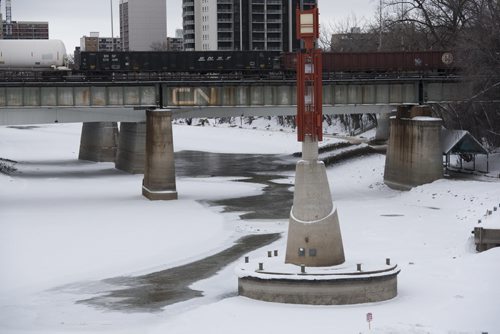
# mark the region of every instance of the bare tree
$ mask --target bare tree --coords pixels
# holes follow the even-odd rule
[[[376,47],[375,38],[369,28],[370,27],[365,19],[358,19],[354,14],[341,21],[335,23],[331,22],[322,25],[320,30],[320,47],[326,51],[349,52],[373,51]]]
[[[452,48],[460,33],[466,28],[471,16],[471,9],[477,0],[385,0],[384,3],[391,15],[387,24],[410,23],[417,29],[428,35],[429,48],[438,49]]]
[[[475,0],[469,10],[468,27],[462,31],[456,43],[457,63],[463,70],[463,74],[467,81],[471,83],[473,89],[472,94],[467,103],[458,107],[458,112],[462,122],[466,124],[468,130],[479,136],[491,145],[500,146],[500,3],[496,0]]]

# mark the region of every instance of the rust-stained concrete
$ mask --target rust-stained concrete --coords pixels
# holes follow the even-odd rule
[[[118,127],[116,122],[93,122],[89,123],[83,123],[80,144],[79,159],[97,162],[115,162],[116,154],[118,143]]]
[[[391,188],[402,190],[408,190],[412,188],[423,184],[430,183],[443,177],[443,167],[441,145],[441,133],[442,119],[429,117],[430,111],[422,107],[414,108],[410,111],[400,108],[396,117],[391,118],[389,144],[387,150],[384,178],[384,182]]]
[[[146,135],[146,151],[143,183],[142,192],[145,197],[151,200],[173,200],[177,199],[174,152],[173,145],[172,122],[172,115],[171,111],[158,109],[157,110],[147,110]]]

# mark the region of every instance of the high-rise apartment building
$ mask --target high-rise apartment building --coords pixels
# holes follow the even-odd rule
[[[290,51],[298,48],[300,44],[295,35],[295,10],[299,4],[306,8],[316,4],[318,0],[183,0],[184,47],[186,51],[193,50],[263,50]]]
[[[164,43],[167,35],[166,20],[166,0],[120,0],[119,6],[120,24],[120,31],[123,51],[150,51],[152,45],[158,43]]]

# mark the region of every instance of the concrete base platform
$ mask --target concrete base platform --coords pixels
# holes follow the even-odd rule
[[[142,189],[142,195],[150,200],[176,200],[178,199],[178,195],[177,191],[154,191],[147,188],[143,186]]]
[[[365,303],[385,301],[397,296],[397,276],[400,271],[397,265],[388,264],[384,261],[377,263],[363,263],[360,268],[357,263],[347,262],[341,265],[329,267],[303,267],[290,264],[284,264],[283,258],[275,257],[253,260],[243,264],[236,269],[239,278],[238,285],[239,295],[258,300],[282,303],[320,305],[340,305]]]

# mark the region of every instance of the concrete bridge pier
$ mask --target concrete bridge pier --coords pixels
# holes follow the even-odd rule
[[[377,124],[375,137],[375,141],[379,142],[383,142],[388,140],[390,135],[390,117],[391,115],[387,113],[383,114],[376,114],[377,120]]]
[[[144,177],[143,181],[142,192],[145,197],[151,200],[174,200],[178,198],[176,189],[175,168],[172,127],[172,113],[168,110],[156,109],[158,110],[148,110],[146,113],[147,117],[146,122],[146,153]]]
[[[140,174],[144,173],[146,138],[146,123],[139,123],[121,122],[120,127],[119,143],[115,163],[115,167],[120,170],[133,174]]]
[[[390,137],[387,149],[384,177],[385,184],[394,189],[403,190],[409,190],[414,187],[432,182],[443,177],[443,167],[441,141],[441,133],[442,119],[431,117],[431,109],[427,106],[415,106],[410,109],[406,106],[402,106],[398,108],[397,115],[390,120]]]
[[[113,162],[115,161],[118,142],[118,127],[116,122],[86,122],[88,123],[83,123],[80,144],[79,159],[98,162]]]

